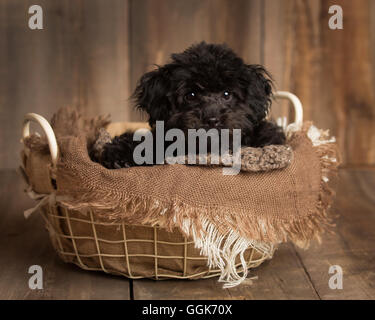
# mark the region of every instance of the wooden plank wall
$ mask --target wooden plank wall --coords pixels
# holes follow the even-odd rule
[[[262,63],[271,71],[279,89],[292,91],[298,95],[304,104],[305,118],[313,120],[319,127],[328,128],[337,136],[345,166],[375,166],[375,1],[371,0],[178,0],[63,0],[57,1],[1,0],[0,7],[0,168],[15,168],[18,164],[19,138],[23,113],[34,111],[49,117],[62,105],[76,105],[85,110],[91,115],[101,113],[111,113],[114,120],[134,120],[145,119],[140,114],[131,110],[128,98],[138,79],[143,73],[153,68],[153,64],[162,64],[167,61],[170,53],[182,50],[192,43],[204,40],[211,42],[226,42],[249,63]],[[28,6],[38,3],[44,10],[44,30],[32,31],[27,28]],[[335,3],[341,5],[344,12],[344,30],[330,30],[328,26],[328,8]],[[286,105],[275,105],[279,113],[286,113]]]
[[[127,100],[129,96],[129,13],[127,1],[117,0],[104,1],[100,0],[61,0],[57,1],[41,0],[0,0],[0,7],[0,168],[14,168],[18,166],[18,154],[20,147],[21,122],[24,114],[28,112],[36,112],[50,119],[52,115],[59,107],[67,105],[76,106],[87,111],[91,115],[102,113],[111,113],[114,118],[129,120],[129,110]],[[28,7],[34,4],[42,5],[44,16],[44,30],[29,30],[28,25]]]

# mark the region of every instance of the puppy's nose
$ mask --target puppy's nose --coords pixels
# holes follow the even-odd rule
[[[217,126],[219,124],[219,120],[215,117],[211,118],[208,119],[208,124],[213,127]]]

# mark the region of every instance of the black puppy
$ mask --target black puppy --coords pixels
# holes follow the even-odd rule
[[[269,74],[262,66],[245,64],[231,49],[224,45],[207,44],[203,42],[187,49],[183,52],[178,54],[172,54],[172,61],[165,65],[143,75],[138,84],[133,95],[136,102],[136,107],[147,112],[149,116],[149,124],[154,132],[156,121],[164,121],[165,130],[176,128],[180,129],[186,134],[188,129],[241,129],[241,142],[242,146],[260,147],[272,144],[284,144],[285,136],[281,128],[272,122],[265,120],[271,104],[272,84]],[[141,142],[133,141],[132,133],[126,133],[120,136],[115,137],[111,143],[106,144],[98,161],[108,168],[116,168],[134,166],[133,149]]]

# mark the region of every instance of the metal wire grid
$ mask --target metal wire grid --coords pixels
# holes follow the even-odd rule
[[[208,278],[215,277],[220,275],[220,269],[212,269],[207,266],[206,270],[189,274],[187,267],[190,260],[208,260],[203,256],[189,256],[189,246],[194,246],[194,242],[187,239],[180,234],[183,238],[182,242],[163,241],[158,239],[158,234],[162,233],[167,231],[157,226],[131,225],[124,223],[103,222],[95,219],[95,215],[91,209],[81,218],[74,217],[73,211],[57,205],[46,205],[42,211],[42,215],[45,221],[55,248],[64,261],[68,261],[74,263],[83,269],[93,271],[103,271],[107,273],[121,275],[132,279],[151,278],[158,280],[175,278],[176,279],[189,279]],[[154,262],[154,269],[151,276],[138,275],[133,271],[138,268],[130,259],[135,257],[144,258],[153,258]],[[159,263],[160,259],[179,259],[183,261],[183,268],[170,273],[163,273],[159,271]],[[247,264],[248,269],[257,267],[265,260],[271,257],[265,253],[262,253],[252,248],[249,248]],[[133,239],[128,237],[127,230],[129,227],[133,228],[148,228],[152,229],[153,239]],[[111,240],[98,237],[97,225],[104,227],[116,227],[120,240]],[[183,246],[183,255],[159,255],[158,250],[160,244],[176,247]],[[124,260],[122,262],[126,267],[127,272],[105,267],[105,260],[109,258],[120,258]],[[93,236],[84,236],[73,233],[72,222],[78,222],[86,224],[88,229],[91,229]],[[96,253],[87,254],[80,251],[76,241],[81,240],[92,241],[96,249]],[[147,244],[153,244],[153,254],[139,253],[129,253],[129,243],[138,244],[140,249]],[[123,253],[119,254],[108,253],[101,245],[102,242],[110,245],[123,244]],[[93,267],[84,263],[84,258],[98,258],[98,263]],[[70,241],[73,250],[69,250],[66,245],[62,245],[64,241]],[[243,271],[241,264],[239,263],[235,265],[239,272]],[[61,228],[61,222],[65,222],[67,230]],[[177,276],[175,273],[181,273]]]

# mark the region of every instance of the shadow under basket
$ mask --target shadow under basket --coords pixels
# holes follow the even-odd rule
[[[171,233],[157,226],[131,225],[123,223],[103,222],[95,219],[95,214],[91,211],[84,213],[62,207],[58,205],[45,205],[41,209],[53,246],[63,261],[73,263],[86,270],[103,271],[107,273],[125,276],[132,279],[147,278],[158,280],[175,278],[176,279],[195,279],[215,277],[220,275],[220,270],[209,268],[206,256],[200,255],[200,251],[194,247],[194,242],[183,236],[179,230],[175,229]],[[244,253],[248,269],[257,267],[265,260],[272,257],[255,249],[250,248]],[[236,264],[238,272],[243,272],[239,258]]]

